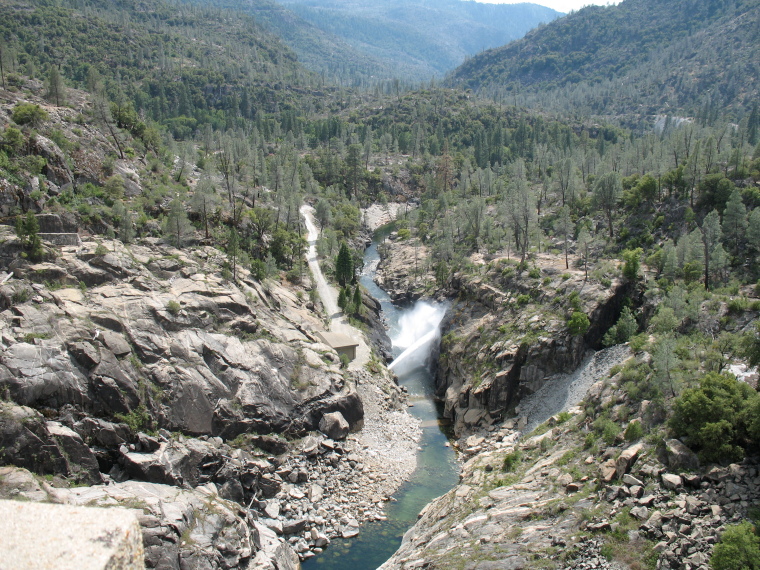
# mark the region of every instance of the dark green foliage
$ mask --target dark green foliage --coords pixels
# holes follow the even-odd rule
[[[700,381],[699,386],[685,390],[681,396],[675,400],[670,425],[676,437],[681,438],[707,462],[740,461],[751,436],[756,437],[758,430],[758,408],[760,397],[751,387],[730,376],[709,372]]]
[[[588,316],[584,313],[575,310],[567,323],[569,332],[573,336],[582,336],[587,332],[590,326],[590,322]]]
[[[515,449],[515,450],[505,455],[502,466],[502,470],[506,472],[510,472],[514,471],[519,464],[522,458],[522,454],[519,449]]]
[[[638,324],[630,308],[624,307],[616,324],[611,327],[605,335],[602,342],[606,346],[611,346],[628,342],[638,329]]]
[[[622,256],[625,262],[622,271],[624,277],[631,281],[635,281],[639,276],[640,261],[644,251],[640,248],[632,250],[627,250],[623,252]]]
[[[15,223],[15,231],[21,246],[24,251],[22,255],[28,257],[32,260],[36,261],[41,259],[43,252],[42,241],[39,235],[40,224],[33,212],[28,211],[25,217],[17,216]]]
[[[360,286],[361,285],[357,284],[354,289],[352,301],[353,308],[353,312],[357,315],[361,313],[362,306],[362,296]]]
[[[342,243],[336,260],[335,271],[336,279],[342,288],[343,287],[354,280],[354,272],[353,263],[350,252],[346,244]]]
[[[9,126],[5,128],[0,139],[0,148],[4,149],[9,155],[14,155],[20,152],[24,144],[24,137],[21,131],[17,129]]]
[[[452,73],[448,80],[448,84],[510,96],[513,90],[523,95],[540,94],[542,103],[550,102],[560,108],[570,106],[601,114],[631,113],[632,108],[672,113],[674,108],[692,108],[701,121],[714,121],[722,106],[741,105],[746,109],[755,103],[750,92],[718,78],[741,77],[744,84],[756,86],[760,80],[757,68],[748,73],[747,67],[760,59],[760,46],[756,34],[760,19],[754,0],[739,0],[728,9],[723,0],[694,1],[690,0],[642,0],[635,2],[623,2],[611,7],[589,6],[529,33],[526,37],[501,48],[488,50],[468,60]],[[672,65],[673,57],[689,52],[689,59],[680,59],[677,67]],[[726,45],[725,37],[733,37],[733,46]],[[713,95],[708,99],[703,96],[709,89]]]
[[[31,103],[26,103],[22,102],[17,104],[14,108],[11,117],[14,122],[19,125],[27,125],[36,126],[48,119],[48,113],[38,105]]]
[[[742,340],[742,349],[744,357],[747,359],[750,366],[760,366],[760,323],[756,323],[754,332],[748,332]]]
[[[338,305],[341,310],[345,311],[348,303],[348,301],[346,297],[346,289],[342,287],[341,287],[339,291],[337,302]]]
[[[624,433],[624,436],[627,441],[636,441],[642,438],[644,434],[642,425],[641,421],[633,421],[628,424]]]
[[[743,522],[737,525],[727,527],[713,551],[710,563],[713,570],[760,570],[760,540],[753,525],[749,522]]]

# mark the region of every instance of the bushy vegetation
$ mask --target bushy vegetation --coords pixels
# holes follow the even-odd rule
[[[755,527],[750,522],[744,522],[737,525],[727,527],[720,540],[715,546],[710,562],[711,567],[715,570],[760,570],[760,538],[756,533]]]
[[[698,453],[705,462],[740,461],[744,456],[744,451],[750,442],[760,442],[760,396],[748,385],[738,381],[733,377],[712,372],[705,375],[700,381],[698,387],[686,389],[673,403],[673,416],[670,421],[673,431]]]

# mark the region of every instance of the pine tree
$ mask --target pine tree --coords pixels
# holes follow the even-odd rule
[[[564,205],[560,208],[558,218],[555,223],[555,228],[559,237],[563,238],[564,246],[566,269],[569,269],[569,261],[568,254],[570,238],[573,229],[573,225],[570,216],[570,208],[566,205]]]
[[[344,288],[340,288],[337,303],[339,308],[344,311],[347,303],[346,298],[346,293]]]
[[[54,64],[50,69],[46,84],[46,98],[57,106],[61,106],[65,104],[65,88],[63,80],[57,67]]]
[[[742,200],[740,192],[736,187],[732,192],[725,209],[723,213],[723,218],[722,229],[732,249],[735,253],[742,249],[742,244],[747,226],[747,212]]]
[[[362,305],[362,296],[359,283],[357,284],[354,290],[353,297],[353,302],[354,310],[353,312],[358,315],[360,314]]]
[[[342,243],[336,261],[336,265],[335,270],[336,278],[341,287],[345,287],[348,283],[352,281],[354,277],[353,263],[351,257],[350,251],[345,243]]]
[[[192,226],[189,220],[183,203],[179,198],[175,198],[170,204],[170,211],[164,223],[164,231],[168,238],[174,246],[181,249],[184,243],[187,239],[192,231]]]
[[[614,172],[610,172],[600,177],[595,184],[593,193],[594,203],[596,207],[604,212],[607,218],[610,239],[614,237],[613,228],[613,214],[617,206],[621,190],[618,175]]]
[[[704,249],[704,276],[705,290],[710,288],[711,263],[713,260],[717,261],[720,253],[717,249],[720,245],[721,233],[722,235],[718,212],[714,210],[705,217],[702,227],[702,241]]]

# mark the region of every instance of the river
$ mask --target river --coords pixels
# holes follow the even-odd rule
[[[439,410],[433,398],[433,378],[424,361],[433,345],[440,338],[435,334],[446,307],[421,301],[408,308],[399,308],[393,305],[388,296],[373,280],[379,257],[375,242],[365,252],[364,263],[365,270],[359,281],[380,302],[389,327],[389,336],[393,342],[394,357],[398,360],[393,364],[400,384],[408,390],[411,407],[410,412],[422,422],[423,430],[417,461],[417,467],[411,478],[393,497],[386,510],[387,520],[364,524],[358,537],[348,540],[336,540],[321,554],[302,563],[304,570],[374,570],[390,558],[400,545],[403,535],[415,522],[419,513],[427,503],[451,489],[458,481],[459,470],[453,450],[447,446],[448,439],[439,420]]]

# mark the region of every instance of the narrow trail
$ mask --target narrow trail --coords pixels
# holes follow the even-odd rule
[[[316,249],[316,244],[319,232],[314,221],[314,209],[307,204],[300,207],[300,212],[304,219],[308,234],[307,240],[308,244],[307,257],[308,264],[317,286],[318,292],[329,319],[329,330],[349,337],[359,344],[356,350],[356,357],[349,365],[349,369],[363,369],[365,365],[370,359],[370,349],[362,332],[348,323],[348,319],[337,305],[338,292],[335,287],[331,286],[325,278],[319,265]]]
[[[529,434],[539,425],[555,415],[581,402],[591,386],[603,377],[607,375],[612,367],[625,361],[630,355],[629,345],[617,345],[606,349],[601,350],[586,358],[583,362],[573,373],[557,375],[547,380],[545,384],[533,394],[523,399],[519,405],[519,416],[527,417],[528,423],[523,433]]]

